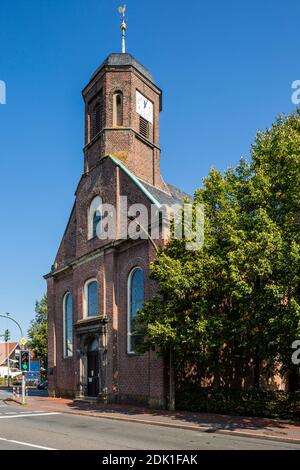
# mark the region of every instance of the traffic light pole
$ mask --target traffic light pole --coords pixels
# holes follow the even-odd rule
[[[26,386],[25,373],[26,372],[22,371],[22,388],[21,401],[22,405],[25,405],[26,403]],[[21,366],[21,361],[22,353],[21,351],[20,358],[20,368]],[[24,346],[22,344],[21,346],[21,350],[24,350]]]
[[[26,404],[26,387],[25,372],[22,372],[22,396],[21,400],[23,406],[24,405]]]
[[[22,405],[26,405],[26,378],[25,374],[30,370],[30,354],[29,350],[25,350],[23,345],[22,345],[20,361],[20,365],[22,373]]]
[[[26,387],[25,372],[22,372],[22,405],[25,405],[26,403]],[[13,321],[18,327],[20,331],[21,335],[21,338],[23,338],[23,332],[21,327],[19,323],[13,318],[9,316],[9,313],[5,314],[7,315],[1,315],[0,313],[0,317],[3,318]],[[22,351],[24,348],[24,347],[22,344],[21,347]]]

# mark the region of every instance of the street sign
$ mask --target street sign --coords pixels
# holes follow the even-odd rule
[[[20,342],[24,347],[28,342],[28,340],[26,338],[22,338],[20,341]]]

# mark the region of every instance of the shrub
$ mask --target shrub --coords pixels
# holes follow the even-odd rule
[[[294,392],[257,390],[237,390],[222,388],[215,389],[211,388],[201,388],[189,385],[177,391],[176,400],[176,409],[194,412],[200,412],[247,416],[266,417],[278,419],[300,419],[300,391]]]

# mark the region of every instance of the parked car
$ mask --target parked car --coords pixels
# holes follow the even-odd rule
[[[46,381],[48,380],[44,381],[38,384],[37,387],[38,390],[48,390],[48,381]]]

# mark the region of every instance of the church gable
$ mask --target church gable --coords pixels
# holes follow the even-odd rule
[[[76,217],[76,202],[72,209],[70,217],[65,231],[55,260],[54,267],[56,269],[60,269],[60,268],[69,264],[76,258],[76,234],[77,230]]]
[[[55,261],[55,267],[58,269],[85,255],[114,241],[121,234],[127,233],[127,225],[129,221],[127,211],[136,204],[142,204],[147,211],[150,224],[151,210],[151,204],[158,210],[165,206],[182,204],[185,198],[191,198],[174,186],[169,185],[169,192],[163,191],[139,179],[117,158],[110,156],[101,160],[101,164],[82,177],[76,192],[76,200]],[[103,204],[110,204],[116,210],[116,230],[114,240],[105,239],[101,241],[94,232],[91,219],[95,210],[99,209],[99,222],[103,214],[101,213]],[[127,212],[119,214],[120,198],[122,198],[122,206],[120,210]],[[117,233],[117,225],[119,225],[119,233]]]

